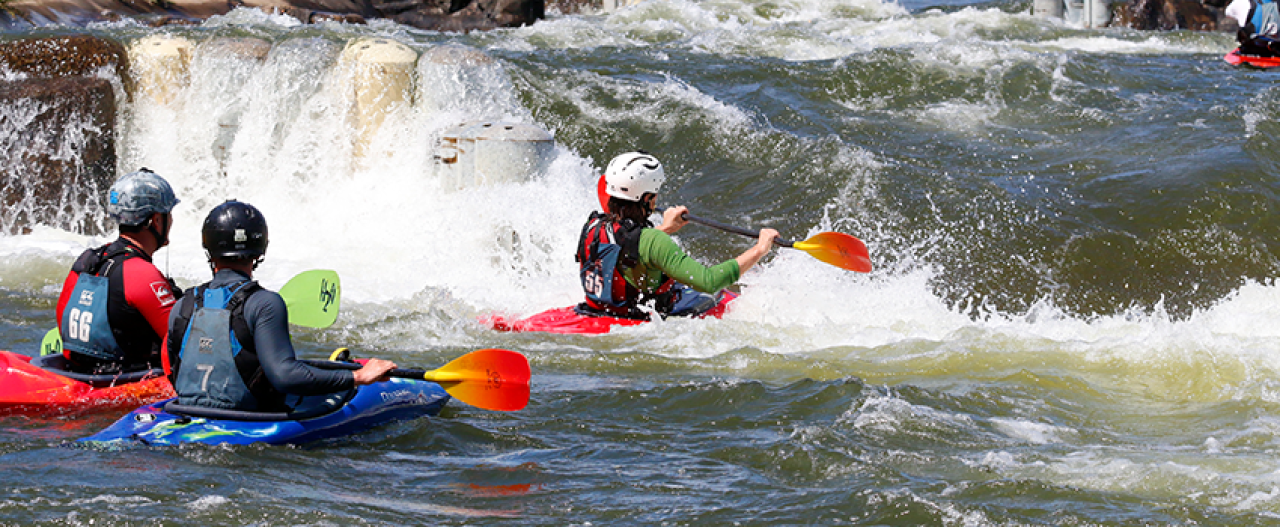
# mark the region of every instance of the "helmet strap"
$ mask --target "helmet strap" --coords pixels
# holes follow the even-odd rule
[[[157,250],[167,245],[169,240],[166,232],[162,233],[156,224],[155,215],[161,213],[153,213],[151,217],[147,219],[146,229],[154,238]]]

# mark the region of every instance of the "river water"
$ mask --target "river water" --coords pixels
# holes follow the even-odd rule
[[[1280,523],[1280,288],[1272,281],[1280,267],[1280,158],[1270,134],[1280,129],[1275,73],[1235,70],[1220,59],[1235,43],[1229,34],[1088,29],[1031,17],[1028,3],[881,3],[874,0],[652,0],[606,16],[552,16],[530,27],[464,35],[423,32],[393,24],[301,26],[245,9],[195,27],[152,29],[122,21],[88,30],[125,41],[164,31],[196,40],[251,35],[277,44],[263,63],[198,53],[172,108],[136,99],[122,108],[118,138],[121,171],[147,165],[173,182],[180,198],[172,244],[155,261],[186,287],[208,279],[198,228],[209,208],[230,197],[255,203],[271,223],[271,247],[257,277],[272,289],[306,268],[332,268],[343,276],[343,313],[334,328],[294,332],[300,354],[317,359],[338,345],[412,366],[434,367],[475,348],[503,347],[527,354],[534,372],[531,405],[521,412],[497,414],[453,402],[440,417],[396,424],[349,438],[296,447],[191,447],[105,451],[68,445],[119,417],[107,414],[0,419],[0,523],[7,525],[338,525],[359,524],[682,525],[702,524],[1077,525],[1247,525]],[[741,297],[723,320],[668,321],[594,337],[497,333],[476,321],[490,312],[529,314],[580,300],[572,252],[582,222],[595,205],[594,183],[609,157],[642,148],[663,159],[668,177],[660,205],[684,204],[700,216],[748,227],[771,226],[796,239],[833,229],[865,240],[877,270],[861,275],[828,266],[799,251],[779,250],[741,279]],[[438,109],[402,108],[391,115],[357,162],[327,58],[349,38],[393,37],[420,52],[445,43],[471,46],[494,58],[496,66],[470,99]],[[30,234],[0,237],[0,347],[32,354],[48,327],[61,281],[78,252],[103,239],[37,226]],[[477,117],[533,124],[552,132],[557,142],[551,165],[524,182],[450,191],[432,160],[432,146],[450,125]],[[677,240],[706,264],[731,258],[750,244],[747,239],[691,224]],[[72,31],[43,29],[4,38]]]

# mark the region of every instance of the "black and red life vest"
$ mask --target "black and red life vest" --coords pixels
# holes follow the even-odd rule
[[[124,261],[133,258],[142,258],[150,263],[150,257],[127,241],[120,239],[108,245],[85,251],[71,268],[78,277],[67,306],[64,310],[61,331],[64,344],[64,355],[81,369],[108,370],[119,368],[123,370],[146,369],[160,348],[161,338],[137,309],[129,305],[126,299],[123,273]]]
[[[580,279],[587,299],[577,310],[586,314],[606,315],[625,318],[649,319],[648,314],[637,307],[650,297],[625,280],[624,272],[639,264],[639,241],[642,230],[653,226],[648,222],[639,222],[629,219],[621,219],[599,212],[593,212],[582,230],[575,259],[580,264]],[[655,294],[667,289],[671,281],[664,275],[662,279],[663,285]]]
[[[637,265],[639,258],[639,240],[641,231],[648,226],[626,219],[613,222],[611,216],[593,211],[582,231],[575,260],[580,264],[580,278],[586,297],[585,305],[589,310],[614,316],[633,318],[646,318],[636,307],[640,299],[640,291],[625,280],[624,271]]]

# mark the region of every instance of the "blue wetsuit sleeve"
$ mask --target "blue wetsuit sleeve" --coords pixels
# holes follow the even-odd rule
[[[354,376],[351,371],[322,369],[310,366],[297,360],[289,334],[287,309],[284,300],[275,292],[263,290],[252,295],[245,303],[244,312],[247,324],[252,328],[258,358],[267,379],[273,387],[284,393],[298,395],[318,395],[341,391],[354,387]]]

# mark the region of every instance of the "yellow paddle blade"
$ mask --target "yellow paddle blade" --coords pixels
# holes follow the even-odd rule
[[[435,370],[424,372],[423,379],[440,383],[450,395],[470,405],[489,410],[512,411],[523,409],[527,404],[530,392],[529,382],[531,374],[527,359],[520,353],[502,349],[482,349],[464,355]]]
[[[847,234],[832,232],[823,232],[802,241],[792,243],[793,248],[805,251],[815,258],[826,263],[848,270],[859,272],[870,272],[872,268],[868,250],[863,242],[857,238]]]

